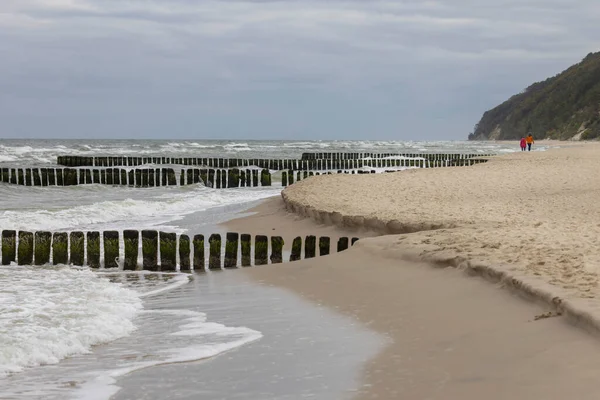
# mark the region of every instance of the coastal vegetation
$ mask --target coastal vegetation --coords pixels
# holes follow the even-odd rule
[[[470,135],[468,140],[510,140],[517,139],[529,133],[540,139],[575,140],[587,140],[600,138],[600,52],[588,54],[582,61],[555,76],[533,84],[520,93],[485,113]]]

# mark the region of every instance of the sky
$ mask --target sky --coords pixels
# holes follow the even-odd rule
[[[260,139],[465,140],[485,111],[525,89],[530,84],[554,75],[600,49],[600,0],[473,0],[405,1],[331,0],[0,0],[0,138]]]

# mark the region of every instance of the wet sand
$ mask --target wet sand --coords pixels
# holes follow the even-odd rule
[[[367,327],[389,338],[391,342],[377,357],[365,361],[362,387],[356,397],[360,399],[529,399],[533,398],[560,399],[600,399],[600,386],[596,383],[600,370],[600,343],[597,338],[569,324],[565,317],[537,318],[551,309],[522,298],[509,290],[454,268],[436,268],[430,265],[411,263],[397,257],[395,236],[363,239],[346,252],[304,261],[246,269],[239,272],[262,284],[289,289],[316,304],[323,305],[359,321]],[[281,234],[296,235],[296,225],[311,232],[309,220],[302,220],[280,209],[262,217],[258,215],[235,223],[238,230],[250,230],[274,218],[282,222],[276,228]]]

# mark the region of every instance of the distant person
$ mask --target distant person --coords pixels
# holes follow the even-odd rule
[[[520,141],[520,147],[522,151],[526,151],[526,146],[527,148],[526,141],[525,137],[522,137]]]
[[[527,136],[526,141],[528,149],[528,151],[531,151],[532,144],[534,143],[534,139],[531,133]]]

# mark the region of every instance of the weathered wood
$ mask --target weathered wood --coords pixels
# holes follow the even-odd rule
[[[302,238],[301,237],[297,237],[293,240],[291,253],[290,256],[290,261],[297,261],[301,259]]]
[[[176,233],[159,232],[160,248],[161,271],[175,271],[177,263],[176,261],[177,253],[177,238]]]
[[[100,240],[100,232],[96,231],[87,232],[87,243],[86,247],[87,251],[87,265],[91,268],[100,268],[100,255],[101,251]]]
[[[341,237],[343,238],[339,238],[337,244],[337,252],[339,252],[347,250],[349,246],[349,241],[348,237]]]
[[[356,242],[360,239],[356,237],[355,237],[351,239],[351,245],[353,246],[355,243]]]
[[[16,261],[16,230],[3,230],[2,233],[2,265],[10,265],[11,263]]]
[[[284,239],[279,236],[272,236],[271,239],[271,255],[270,259],[273,264],[279,263],[283,263],[283,253]]]
[[[33,261],[34,239],[33,233],[24,231],[20,231],[18,234],[18,265],[31,265]]]
[[[221,236],[218,234],[212,234],[209,238],[209,269],[214,270],[221,269]]]
[[[70,233],[70,264],[77,266],[83,266],[84,264],[85,245],[84,234],[83,232],[75,231]]]
[[[241,263],[242,267],[246,267],[251,266],[251,235],[247,234],[242,234],[240,238],[241,244]]]
[[[117,260],[119,259],[119,231],[103,231],[104,251],[104,268],[117,268],[119,265]]]
[[[239,239],[239,233],[228,232],[226,235],[225,253],[224,266],[226,268],[236,268],[237,266],[238,247]]]
[[[268,236],[257,235],[255,238],[255,265],[264,265],[268,263]]]
[[[319,255],[321,256],[325,256],[330,254],[330,238],[328,237],[320,237],[319,240]]]
[[[123,270],[137,270],[138,259],[139,249],[139,231],[135,230],[123,230],[124,252],[124,257]]]
[[[193,244],[194,250],[193,261],[193,265],[194,271],[205,271],[205,250],[204,235],[198,234],[193,237]]]
[[[65,232],[56,232],[53,234],[52,245],[52,257],[54,265],[62,264],[64,265],[68,264],[68,234]]]
[[[142,250],[143,266],[143,270],[152,271],[158,270],[158,232],[154,230],[144,230],[141,232],[142,240]]]
[[[310,235],[305,237],[305,259],[310,258],[314,258],[316,255],[316,237],[312,235]]]
[[[179,249],[180,267],[180,271],[185,272],[190,272],[190,239],[188,235],[179,235]]]

